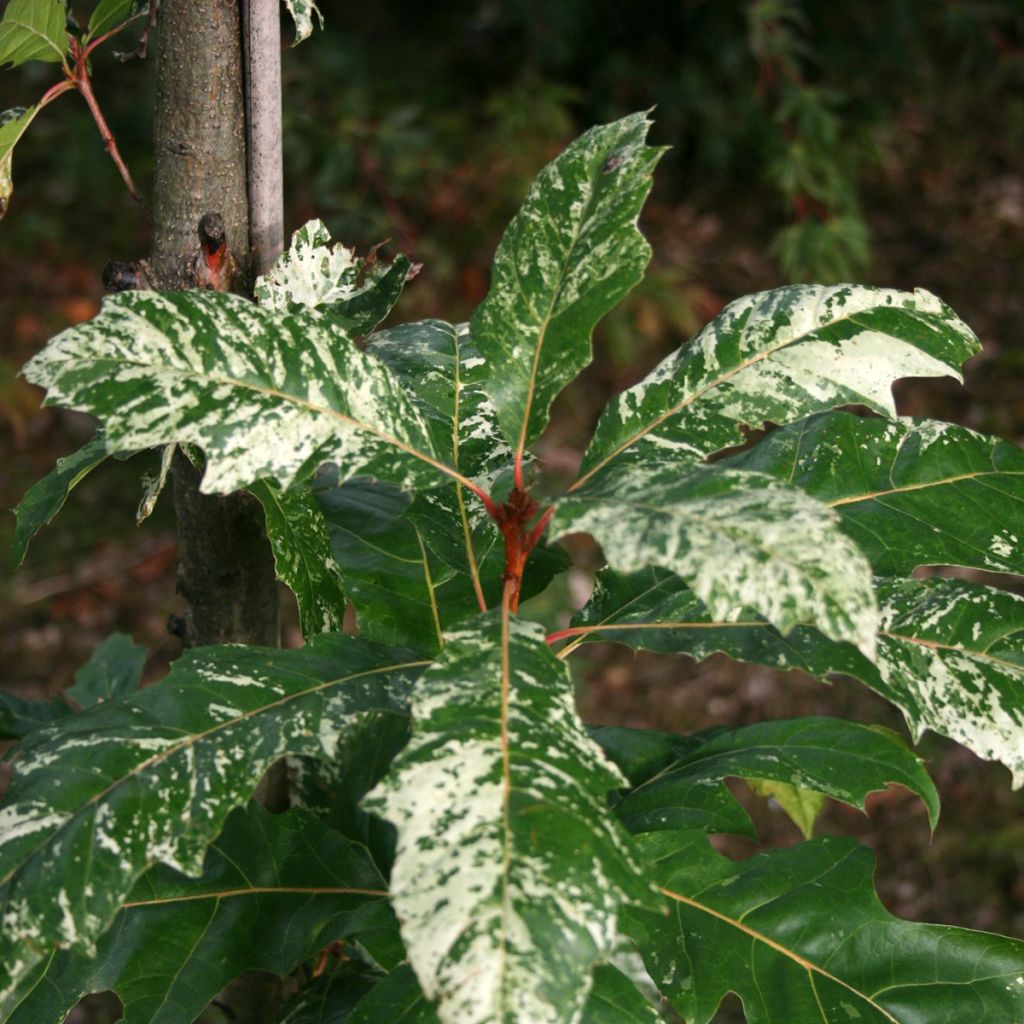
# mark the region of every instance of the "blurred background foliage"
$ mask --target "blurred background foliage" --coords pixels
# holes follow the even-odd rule
[[[321,0],[326,29],[284,55],[287,228],[320,215],[335,236],[363,251],[384,240],[425,265],[399,306],[398,318],[465,318],[487,290],[490,255],[535,172],[582,128],[654,106],[654,143],[671,144],[642,223],[656,253],[648,278],[597,332],[595,364],[562,397],[541,448],[555,474],[570,473],[606,398],[636,380],[737,295],[791,281],[855,281],[935,290],[979,332],[986,350],[970,365],[965,389],[950,381],[904,383],[898,395],[903,413],[946,418],[1021,441],[1024,436],[1024,290],[1024,10],[1018,0],[652,0],[642,5],[593,0],[451,0],[441,3],[382,0],[360,5]],[[72,95],[42,113],[14,154],[15,195],[0,229],[0,445],[0,499],[6,508],[92,430],[80,416],[38,408],[39,395],[16,377],[17,368],[57,330],[97,311],[106,260],[139,258],[149,248],[146,215],[128,198],[81,102]],[[109,465],[75,492],[61,518],[38,538],[24,569],[1,583],[4,683],[21,694],[59,691],[96,643],[115,628],[131,633],[152,649],[147,675],[155,679],[178,650],[163,623],[175,608],[173,526],[167,499],[143,530],[132,532],[140,468],[135,461]],[[1009,792],[1009,774],[936,740],[927,747],[946,799],[945,821],[932,845],[921,809],[899,794],[882,797],[866,822],[832,807],[818,829],[858,832],[880,851],[882,896],[900,913],[1024,934],[1020,797]],[[706,664],[605,651],[580,658],[581,700],[589,719],[681,729],[808,713],[840,713],[898,724],[883,704],[853,687],[827,687],[715,660]],[[152,60],[117,62],[106,47],[95,59],[94,87],[144,194],[151,180]],[[36,64],[0,75],[0,109],[32,102],[54,79],[54,67]],[[585,596],[589,578],[580,571],[541,609],[555,620]],[[797,834],[761,800],[766,842],[792,842]],[[8,549],[13,520],[0,519],[0,550]],[[583,563],[597,564],[598,552],[577,543]]]

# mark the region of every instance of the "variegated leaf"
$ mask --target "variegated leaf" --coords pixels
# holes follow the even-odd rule
[[[467,326],[431,320],[401,326],[371,336],[367,350],[381,359],[410,391],[430,427],[436,450],[442,459],[489,491],[500,472],[512,465],[512,452],[501,436],[494,407],[486,393],[488,367],[471,338]],[[484,592],[487,576],[480,567],[500,539],[497,528],[480,504],[471,500],[459,480],[448,486],[418,495],[406,515],[416,523],[431,551],[449,566],[468,576],[474,585],[480,610],[495,601]]]
[[[125,1024],[180,1024],[197,1019],[215,996],[242,971],[252,968],[284,976],[330,942],[356,936],[373,944],[373,931],[388,919],[386,883],[362,846],[348,841],[301,809],[274,816],[256,804],[231,813],[221,835],[209,845],[201,877],[192,879],[161,865],[140,877],[124,901],[110,929],[98,940],[95,960],[65,949],[56,950],[38,965],[0,1009],[0,1019],[11,1024],[38,1024],[61,1021],[83,995],[112,989],[122,1002]]]
[[[784,633],[799,623],[813,623],[827,636],[852,642],[871,658],[874,650],[878,618],[868,563],[852,541],[839,530],[837,515],[800,491],[763,474],[698,466],[685,473],[671,463],[625,465],[557,501],[551,523],[552,535],[585,531],[595,536],[612,568],[628,573],[650,565],[667,568],[686,580],[716,618],[728,621],[739,618],[746,608],[756,610]]]
[[[166,485],[178,445],[171,444],[163,447],[160,451],[160,464],[157,473],[151,476],[144,475],[142,479],[143,487],[143,494],[135,516],[137,525],[145,521],[152,513]]]
[[[33,485],[14,509],[16,520],[13,547],[13,559],[15,567],[21,564],[31,540],[39,530],[53,519],[63,506],[71,490],[93,469],[107,458],[110,453],[102,434],[97,434],[91,441],[71,455],[58,459],[55,468],[45,477]]]
[[[921,797],[927,807],[933,829],[939,816],[939,797],[923,765],[896,735],[886,730],[830,718],[767,721],[736,729],[715,729],[693,737],[694,745],[662,766],[656,774],[639,782],[616,805],[616,813],[631,831],[640,832],[679,828],[701,828],[707,831],[732,831],[756,839],[750,820],[722,783],[727,776],[786,785],[823,794],[863,810],[867,795],[899,783]]]
[[[416,651],[434,655],[444,643],[444,632],[479,611],[477,590],[466,559],[459,556],[459,519],[445,519],[444,504],[413,500],[393,486],[354,479],[341,487],[332,486],[333,472],[327,471],[314,484],[313,492],[330,529],[332,552],[342,572],[348,597],[355,607],[361,634],[381,642],[404,645]],[[486,604],[493,606],[500,600],[504,562],[503,550],[481,530],[474,537],[480,591]],[[562,549],[541,547],[530,558],[523,581],[523,599],[541,592],[568,563]]]
[[[831,412],[774,431],[748,451],[717,464],[765,472],[798,486],[839,513],[844,531],[852,537],[880,574],[908,574],[920,565],[950,564],[999,572],[1024,573],[1024,451],[1011,443],[950,424],[926,420],[861,418],[845,412]]]
[[[339,243],[332,246],[330,235],[322,221],[313,219],[294,233],[290,245],[268,272],[257,279],[254,294],[260,306],[282,314],[316,310],[327,312],[352,336],[366,335],[386,317],[398,299],[408,275],[410,264],[406,257],[399,255],[390,266],[377,264],[370,267],[350,249]]]
[[[873,855],[851,839],[823,838],[735,862],[714,851],[701,832],[654,833],[638,840],[671,911],[668,916],[632,911],[629,928],[657,985],[687,1022],[708,1024],[727,992],[740,995],[748,1024],[818,1023],[823,1024],[958,1024],[967,1019],[1010,1022],[1024,1019],[1024,942],[964,929],[908,922],[894,917],[882,905],[872,889]]]
[[[733,622],[717,621],[682,581],[667,572],[652,570],[627,576],[602,571],[590,603],[578,614],[568,634],[576,634],[574,644],[588,638],[611,640],[642,649],[684,652],[699,659],[721,651],[736,659],[784,669],[799,669],[819,677],[840,674],[855,677],[900,707],[917,738],[928,728],[961,743],[983,758],[1001,761],[1012,771],[1015,787],[1024,784],[1024,597],[955,579],[875,580],[881,608],[875,665],[847,644],[831,642],[815,629],[799,626],[784,637],[756,616]]]
[[[68,52],[68,35],[66,27],[67,12],[64,0],[10,0],[0,20],[0,66],[15,67],[32,60],[58,63],[63,62]]]
[[[607,807],[606,793],[624,782],[576,718],[568,675],[551,654],[537,625],[494,613],[449,635],[440,659],[418,682],[415,693],[413,738],[366,803],[398,828],[398,851],[391,879],[392,898],[413,967],[428,998],[437,999],[440,1019],[448,1024],[551,1024],[578,1020],[590,990],[592,966],[612,956],[618,945],[618,915],[627,902],[648,902],[649,886],[636,871],[625,837]]]
[[[648,377],[616,398],[603,413],[584,459],[578,487],[611,464],[670,458],[676,466],[695,461],[742,441],[741,425],[761,426],[764,421],[784,424],[837,405],[860,403],[884,415],[895,416],[891,385],[900,376],[958,376],[961,363],[980,349],[974,334],[943,302],[923,290],[908,293],[872,287],[794,285],[748,296],[732,302],[688,344],[662,362]]]
[[[38,106],[27,108],[12,108],[0,113],[0,219],[6,213],[13,190],[13,151],[38,112]]]
[[[0,811],[0,911],[5,925],[0,939],[0,999],[6,998],[36,964],[59,946],[90,957],[99,938],[144,870],[158,861],[192,876],[201,874],[205,852],[231,810],[246,801],[268,765],[286,753],[332,755],[347,727],[368,711],[404,708],[410,678],[422,664],[362,639],[325,634],[299,651],[232,646],[187,651],[165,680],[130,697],[102,704],[30,735],[23,743],[5,806]]]
[[[295,24],[295,37],[293,45],[297,45],[310,36],[314,27],[314,17],[323,29],[323,17],[314,0],[284,0],[285,5]]]
[[[321,462],[336,461],[345,476],[372,475],[409,487],[432,486],[457,473],[437,460],[426,424],[397,381],[379,361],[362,353],[338,326],[318,314],[294,315],[268,312],[238,296],[205,290],[175,293],[127,292],[107,298],[97,318],[63,331],[26,365],[25,376],[48,391],[47,401],[90,412],[105,423],[107,444],[113,450],[129,450],[180,441],[203,448],[208,462],[201,489],[208,493],[227,493],[267,477],[286,487],[311,474]]]
[[[495,257],[490,291],[472,318],[472,335],[490,369],[486,389],[494,400],[502,430],[519,457],[546,425],[550,405],[557,393],[589,363],[592,357],[590,337],[597,322],[640,280],[650,257],[650,247],[637,228],[638,215],[650,188],[653,169],[664,150],[646,146],[645,139],[650,123],[644,114],[634,114],[613,123],[590,129],[541,172],[503,237]]]
[[[264,510],[267,536],[273,552],[277,577],[291,589],[296,598],[302,632],[307,639],[319,633],[340,631],[344,620],[345,602],[341,570],[333,556],[329,529],[318,504],[309,490],[301,486],[283,490],[273,483],[265,480],[252,484],[248,489],[260,502]]]

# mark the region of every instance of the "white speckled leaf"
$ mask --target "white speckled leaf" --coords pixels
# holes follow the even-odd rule
[[[627,902],[649,903],[649,886],[636,871],[625,836],[607,807],[606,794],[624,780],[588,736],[575,714],[570,677],[549,651],[539,625],[493,614],[449,635],[439,661],[420,678],[414,694],[414,736],[366,804],[398,827],[398,850],[391,880],[393,902],[413,967],[428,998],[437,1000],[440,1019],[447,1024],[550,1024],[577,1021],[590,991],[592,966],[609,958],[618,947],[618,914]]]
[[[331,551],[330,533],[319,506],[310,491],[301,485],[283,491],[270,481],[257,481],[247,489],[260,501],[264,511],[267,536],[274,555],[276,576],[291,589],[298,603],[300,624],[303,635],[307,639],[319,633],[340,631],[344,620],[345,602],[341,570]]]
[[[916,735],[928,728],[961,743],[982,757],[1003,762],[1011,771],[1016,786],[1024,785],[1024,596],[953,579],[903,580],[875,579],[881,609],[875,665],[847,644],[831,642],[814,629],[799,626],[783,637],[766,623],[753,618],[737,622],[716,621],[680,579],[660,569],[623,576],[604,569],[589,604],[577,614],[571,631],[583,639],[611,640],[641,649],[685,652],[701,660],[720,650],[739,660],[804,671],[819,677],[840,674],[855,677],[899,706]]]
[[[32,60],[61,63],[68,52],[68,35],[66,27],[67,12],[63,0],[9,0],[0,23],[0,66],[6,65],[13,68]]]
[[[315,16],[322,30],[323,26],[323,17],[314,0],[283,0],[294,22],[296,32],[293,45],[297,45],[311,35],[314,27],[313,21]]]
[[[697,466],[686,473],[671,464],[634,464],[603,474],[585,489],[558,499],[551,522],[552,536],[581,531],[594,535],[612,568],[628,573],[649,566],[661,566],[684,578],[719,620],[735,620],[751,608],[785,633],[798,623],[813,623],[827,636],[852,642],[871,658],[874,650],[878,616],[868,562],[850,539],[840,531],[836,514],[803,493],[764,474]]]
[[[53,470],[29,489],[14,510],[16,523],[12,548],[14,567],[19,566],[23,560],[30,541],[40,529],[51,521],[63,506],[72,489],[93,469],[104,461],[110,454],[103,436],[99,434],[75,453],[59,459]]]
[[[638,215],[650,188],[653,169],[664,150],[645,145],[650,121],[641,113],[587,131],[540,173],[503,237],[494,260],[490,292],[472,317],[472,334],[489,367],[487,390],[493,399],[504,434],[519,455],[543,430],[554,398],[592,359],[590,336],[597,322],[640,280],[650,257],[650,247],[637,228]]]
[[[732,302],[688,344],[662,362],[648,377],[616,398],[603,413],[585,457],[578,486],[613,462],[670,458],[678,464],[694,462],[743,440],[740,425],[761,426],[764,421],[783,424],[840,404],[863,404],[884,415],[895,415],[890,385],[901,376],[958,376],[962,362],[981,348],[972,332],[942,301],[922,290],[909,293],[871,287],[794,285],[748,296]]]
[[[13,190],[13,175],[12,166],[14,149],[38,112],[38,107],[34,106],[29,108],[12,108],[0,113],[0,219],[6,213]]]
[[[142,479],[143,487],[143,494],[136,515],[136,523],[140,524],[151,515],[167,482],[177,445],[172,444],[163,447],[160,453],[160,465],[156,475],[150,476],[144,475]]]
[[[884,908],[872,889],[873,854],[851,839],[827,837],[733,862],[713,849],[702,832],[656,832],[637,840],[666,899],[667,915],[632,912],[628,926],[656,983],[677,1011],[691,1024],[708,1024],[728,991],[740,995],[748,1024],[964,1024],[968,1021],[1012,1023],[1024,1019],[1024,941],[969,930],[900,920]]]
[[[312,220],[294,233],[289,248],[282,253],[268,273],[257,278],[254,290],[255,299],[264,308],[281,313],[317,310],[329,313],[351,336],[366,335],[386,317],[398,299],[407,277],[410,264],[406,257],[399,255],[391,265],[375,264],[369,266],[350,249],[339,243],[332,246],[329,233],[321,220]]]
[[[1024,574],[1024,451],[1011,443],[947,423],[927,420],[862,418],[845,412],[831,412],[774,431],[746,453],[721,461],[717,465],[766,472],[792,483],[838,511],[844,531],[854,539],[879,574],[908,574],[921,565],[957,565],[992,571]]]
[[[143,875],[128,894],[110,929],[98,940],[95,960],[62,948],[40,963],[0,1010],[4,1024],[39,1024],[61,1021],[83,995],[112,989],[122,1001],[124,1024],[181,1024],[198,1019],[212,998],[245,969],[255,968],[284,976],[331,942],[361,934],[361,925],[387,921],[386,884],[363,847],[344,838],[305,811],[293,809],[275,816],[255,803],[231,813],[222,832],[208,848],[201,877],[192,879],[159,865]]]
[[[47,402],[87,411],[104,421],[108,446],[115,452],[183,441],[203,448],[208,462],[201,488],[208,493],[227,493],[268,477],[287,487],[311,474],[321,462],[336,461],[345,476],[372,475],[409,487],[438,485],[455,471],[437,461],[426,423],[401,386],[379,361],[359,351],[342,329],[319,314],[294,315],[271,313],[237,296],[207,290],[173,293],[127,292],[107,298],[97,318],[59,333],[24,369],[27,379],[48,390]]]
[[[33,733],[24,741],[0,818],[0,1000],[55,946],[89,956],[142,871],[157,861],[194,876],[201,872],[206,849],[233,808],[246,802],[268,765],[286,753],[332,756],[347,727],[368,711],[404,708],[411,679],[421,665],[366,640],[326,634],[299,651],[223,646],[186,652],[165,680],[130,697],[102,704]]]

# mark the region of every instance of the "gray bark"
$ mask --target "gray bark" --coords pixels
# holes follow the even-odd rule
[[[159,12],[155,125],[154,239],[150,264],[157,287],[168,289],[195,286],[201,258],[198,224],[207,213],[221,214],[234,269],[223,284],[233,290],[246,291],[250,280],[249,235],[241,39],[238,0],[163,0]],[[179,452],[172,468],[179,539],[179,589],[190,605],[182,636],[187,645],[236,642],[276,645],[278,638],[278,604],[272,558],[258,503],[248,495],[213,497],[198,493],[198,474]]]
[[[251,240],[256,273],[267,271],[283,249],[283,186],[280,0],[242,0],[243,14],[247,122],[248,126],[248,179]]]

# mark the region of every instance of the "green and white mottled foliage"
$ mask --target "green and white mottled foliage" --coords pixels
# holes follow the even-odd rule
[[[125,293],[108,299],[96,319],[59,334],[25,369],[50,401],[96,416],[102,433],[34,487],[16,509],[15,561],[84,475],[108,457],[166,445],[139,512],[148,515],[178,449],[202,469],[205,493],[248,490],[261,501],[279,576],[296,594],[306,647],[290,652],[231,646],[188,652],[160,683],[136,690],[143,654],[126,637],[104,645],[64,700],[43,703],[0,694],[0,733],[21,741],[10,755],[14,777],[0,819],[0,1021],[58,1024],[82,993],[113,987],[130,1021],[190,1021],[242,969],[293,972],[286,1024],[654,1024],[667,1004],[689,1024],[706,1024],[730,990],[740,995],[749,1024],[922,1024],[1024,1020],[1024,942],[892,918],[873,896],[870,855],[853,841],[820,838],[734,862],[715,852],[708,834],[758,835],[727,780],[740,779],[786,811],[808,838],[826,799],[863,809],[869,794],[897,784],[918,795],[935,829],[940,805],[924,765],[895,732],[824,717],[719,727],[691,736],[582,724],[565,660],[590,640],[702,659],[714,654],[827,679],[852,676],[900,707],[914,741],[930,729],[1004,764],[1024,783],[1024,603],[1007,575],[1024,572],[1024,456],[1016,446],[954,425],[897,418],[890,387],[902,376],[957,376],[979,342],[934,295],[852,285],[786,287],[739,299],[603,412],[575,483],[559,492],[529,448],[545,428],[552,400],[589,362],[595,325],[639,281],[651,253],[636,224],[661,150],[646,145],[649,120],[640,113],[588,132],[541,172],[499,246],[488,294],[467,325],[432,319],[381,328],[409,278],[409,261],[361,260],[311,220],[248,299],[213,292]],[[545,538],[588,532],[609,562],[569,626],[546,636],[525,605],[570,564]],[[284,758],[293,809],[276,817],[247,803],[266,767]],[[945,566],[1003,574],[1004,587],[942,574]],[[9,145],[21,121],[0,123],[0,170],[9,175]],[[310,32],[316,7],[293,5],[299,39]],[[103,0],[100,22],[126,0]]]

